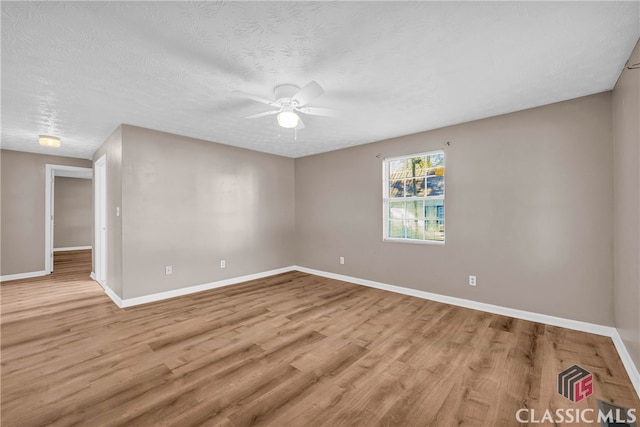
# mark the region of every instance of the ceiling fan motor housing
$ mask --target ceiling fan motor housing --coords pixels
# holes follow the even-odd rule
[[[290,84],[284,84],[275,87],[274,89],[275,99],[280,103],[284,105],[291,104],[292,102],[291,98],[301,89],[298,86]]]

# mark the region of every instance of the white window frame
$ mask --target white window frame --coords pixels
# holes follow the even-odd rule
[[[446,196],[446,155],[444,150],[433,150],[431,151],[386,158],[383,159],[383,178],[382,182],[383,200],[383,242],[390,242],[416,244],[439,245],[444,245],[446,240],[446,216],[447,210],[445,206],[443,219],[445,226],[445,236],[444,240],[423,240],[404,238],[392,238],[388,236],[389,230],[389,202],[394,200],[401,201],[415,201],[438,200],[442,200],[444,207],[446,204],[445,200]],[[389,163],[398,160],[424,156],[436,155],[441,153],[444,159],[445,171],[444,177],[445,181],[445,189],[442,196],[430,197],[426,196],[422,197],[407,197],[394,199],[389,197]],[[425,183],[425,192],[426,190],[426,181]]]

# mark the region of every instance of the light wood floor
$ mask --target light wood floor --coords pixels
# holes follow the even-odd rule
[[[56,254],[56,273],[44,278],[6,282],[1,285],[1,400],[1,426],[77,425],[88,426],[160,426],[217,425],[231,427],[254,425],[289,426],[516,426],[515,412],[520,408],[596,408],[596,398],[640,409],[640,404],[610,339],[602,337],[442,304],[295,272],[128,309],[118,309],[97,284],[88,279],[90,252]],[[595,394],[576,405],[557,394],[556,373],[576,363],[594,374]]]

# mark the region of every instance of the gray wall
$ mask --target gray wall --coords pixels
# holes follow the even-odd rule
[[[109,256],[121,264],[121,272],[111,272],[111,260],[107,283],[121,298],[131,298],[294,265],[294,160],[286,158],[131,126],[123,124],[120,135],[113,134],[94,159],[106,150],[109,163],[115,157],[113,168],[108,168],[109,218]],[[108,153],[108,147],[120,145],[121,157]],[[173,265],[173,275],[165,275],[165,265]],[[115,218],[115,206],[122,206],[121,218]],[[226,269],[219,268],[221,259],[226,259]],[[114,285],[113,275],[118,276]]]
[[[5,150],[1,150],[1,255],[0,275],[7,275],[43,271],[45,266],[45,165],[50,164],[85,167],[91,167],[91,162],[87,160]]]
[[[98,150],[94,154],[93,163],[105,154],[107,164],[106,169],[107,181],[106,185],[107,199],[106,207],[107,213],[107,230],[106,234],[107,258],[106,286],[110,287],[118,296],[122,297],[122,224],[121,217],[116,216],[116,208],[122,206],[122,126],[118,126]],[[95,249],[92,254],[95,258]],[[92,183],[95,185],[95,178]],[[92,235],[92,240],[96,237]]]
[[[85,246],[92,246],[93,217],[92,208],[92,179],[87,179],[60,177],[56,177],[54,195],[54,248],[63,248]]]
[[[612,154],[611,93],[607,92],[538,108],[333,152],[296,159],[296,264],[303,266],[431,292],[545,314],[613,326]],[[389,157],[444,148],[446,153],[446,242],[445,246],[382,242],[382,161],[375,156]],[[478,287],[467,286],[469,275],[477,275]],[[339,265],[338,256],[346,257],[346,265]]]
[[[614,267],[615,286],[614,291],[615,323],[636,366],[640,371],[640,175],[639,171],[640,155],[640,70],[628,70],[624,69],[613,91],[614,155],[614,222],[615,226]],[[640,41],[636,46],[629,63],[640,63]]]

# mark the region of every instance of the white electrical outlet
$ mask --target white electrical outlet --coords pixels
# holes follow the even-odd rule
[[[476,276],[469,276],[469,283],[467,283],[471,286],[476,286]]]
[[[339,259],[340,264],[344,265],[345,263],[345,258],[341,256]]]
[[[167,275],[171,275],[172,273],[172,266],[170,265],[166,266],[165,267],[165,274]]]
[[[226,266],[226,262],[225,260],[221,260],[220,263],[220,268],[224,269]]]

